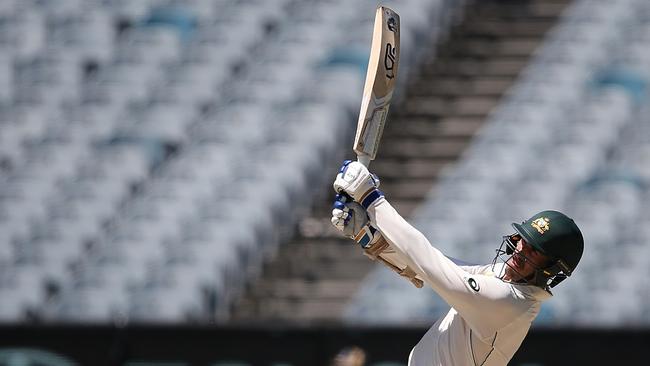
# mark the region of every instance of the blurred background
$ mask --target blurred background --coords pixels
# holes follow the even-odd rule
[[[330,225],[331,183],[342,159],[353,157],[352,145],[369,51],[376,0],[0,0],[0,366],[120,365],[305,366],[333,365],[404,366],[411,347],[449,307],[430,290],[417,288],[385,268],[368,260],[357,246],[339,236]],[[637,0],[385,0],[401,17],[401,58],[397,89],[377,160],[372,165],[389,200],[445,254],[476,263],[488,263],[510,226],[543,209],[559,209],[575,219],[585,235],[586,251],[574,276],[555,289],[511,365],[618,364],[641,358],[650,338],[650,216],[650,101],[647,85],[650,74],[650,1]]]

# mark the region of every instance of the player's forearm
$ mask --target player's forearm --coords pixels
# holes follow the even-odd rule
[[[510,323],[513,319],[530,310],[530,305],[523,301],[511,302],[514,295],[511,286],[496,278],[482,275],[473,275],[463,269],[430,244],[423,234],[404,220],[399,214],[385,199],[381,199],[369,206],[368,213],[372,223],[389,243],[391,247],[418,276],[432,288],[449,304],[457,310],[470,325],[482,338],[492,336],[494,332]],[[492,316],[486,317],[486,312]]]
[[[421,241],[420,237],[421,233],[414,228],[401,217],[384,198],[368,208],[368,213],[371,223],[381,232],[383,237],[390,243],[395,252],[405,264],[409,265],[417,273],[421,276],[426,276],[426,273],[410,258],[417,257],[418,245],[406,245],[406,243],[417,243]]]
[[[456,271],[450,267],[455,266],[452,261],[430,244],[424,235],[402,218],[387,200],[383,199],[369,207],[368,212],[371,222],[382,234],[402,260],[435,289],[443,291],[453,290],[460,285],[459,281],[449,277],[458,277]],[[463,271],[459,267],[457,271]]]

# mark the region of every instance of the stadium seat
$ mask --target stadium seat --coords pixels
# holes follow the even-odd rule
[[[41,12],[30,11],[24,9],[8,14],[6,22],[1,22],[1,31],[3,35],[3,41],[0,46],[10,54],[20,58],[27,58],[32,57],[40,50],[44,47],[46,40],[45,16]]]

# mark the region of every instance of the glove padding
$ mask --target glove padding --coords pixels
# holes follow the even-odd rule
[[[363,249],[366,256],[373,260],[378,260],[396,272],[401,276],[408,278],[417,288],[423,287],[423,281],[416,277],[416,273],[404,263],[377,229],[370,225],[366,211],[362,206],[355,202],[349,202],[346,196],[340,194],[336,196],[333,207],[331,221],[333,225],[347,237],[356,241]]]
[[[384,195],[378,189],[380,182],[377,176],[369,172],[367,168],[361,163],[354,161],[346,160],[341,167],[333,184],[334,190],[338,193],[344,193],[348,195],[355,201],[361,204],[366,209],[370,203]]]
[[[333,206],[331,222],[344,236],[355,241],[364,247],[376,241],[379,235],[378,231],[373,227],[369,225],[369,220],[365,209],[359,204],[353,201],[350,201],[348,197],[342,194],[337,194]]]

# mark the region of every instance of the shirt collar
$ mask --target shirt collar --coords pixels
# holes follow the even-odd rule
[[[503,281],[510,284],[513,288],[519,292],[525,297],[534,299],[540,301],[544,301],[552,297],[553,295],[550,291],[539,287],[534,285],[522,284],[508,282]],[[494,266],[493,270],[491,265],[489,271],[492,276],[499,277],[495,273],[501,273],[504,269],[505,263],[498,263]]]

